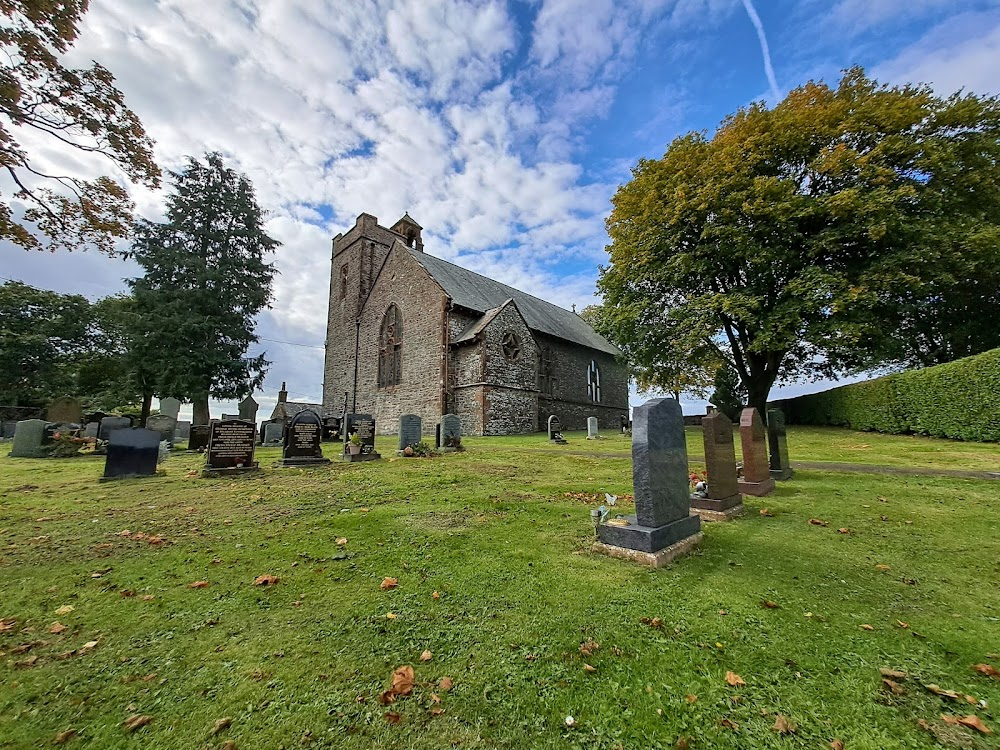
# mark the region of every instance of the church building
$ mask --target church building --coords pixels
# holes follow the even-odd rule
[[[465,435],[504,435],[545,430],[549,415],[558,415],[564,429],[584,429],[588,416],[596,416],[602,429],[617,429],[628,410],[628,377],[619,351],[575,313],[425,253],[419,226],[407,213],[389,229],[379,225],[376,217],[361,213],[352,229],[333,238],[331,279],[323,393],[323,413],[340,415],[344,410],[374,415],[379,433],[395,432],[400,414],[419,414],[428,434],[445,412],[459,415]]]

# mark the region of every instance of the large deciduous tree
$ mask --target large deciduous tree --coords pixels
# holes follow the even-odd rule
[[[165,223],[142,221],[137,226],[131,254],[144,270],[146,275],[130,281],[136,305],[135,353],[151,373],[156,394],[193,401],[193,424],[205,424],[209,421],[208,398],[242,398],[262,383],[267,362],[263,355],[247,357],[248,348],[258,340],[254,332],[256,315],[269,306],[274,268],[266,259],[280,244],[263,230],[264,216],[248,178],[225,166],[221,156],[214,152],[201,161],[191,158],[182,172],[172,173],[173,191],[168,197]]]
[[[599,287],[605,298],[607,335],[621,346],[637,345],[655,362],[654,347],[668,347],[667,360],[705,361],[707,349],[734,368],[747,390],[749,403],[763,412],[770,389],[778,381],[901,362],[920,347],[916,322],[929,323],[921,313],[947,301],[950,312],[935,321],[939,337],[961,339],[952,324],[968,306],[991,310],[990,318],[965,322],[982,336],[966,336],[971,348],[998,346],[996,284],[982,283],[982,274],[993,280],[1000,263],[1000,101],[959,93],[942,99],[925,86],[882,87],[856,68],[846,71],[837,87],[811,82],[794,90],[772,110],[756,103],[725,119],[712,138],[696,132],[675,139],[661,159],[639,161],[631,181],[618,189],[608,221],[610,265],[602,269]]]
[[[132,223],[132,203],[125,188],[109,176],[89,180],[61,173],[59,169],[42,166],[28,154],[30,149],[65,147],[106,157],[131,180],[156,188],[160,172],[153,159],[152,144],[136,115],[128,109],[111,73],[96,62],[86,69],[66,69],[60,59],[77,38],[79,23],[88,6],[88,0],[0,0],[0,59],[0,173],[5,179],[0,182],[0,207],[0,237],[28,249],[95,247],[113,254],[116,240],[127,235]],[[24,206],[24,213],[10,202],[11,197]]]

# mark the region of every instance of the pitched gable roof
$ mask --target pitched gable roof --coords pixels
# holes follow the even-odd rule
[[[614,355],[619,355],[620,351],[600,335],[575,313],[566,310],[526,293],[441,259],[398,243],[401,248],[410,253],[419,264],[423,266],[455,304],[475,312],[485,314],[503,306],[506,301],[513,300],[529,328],[535,331]]]

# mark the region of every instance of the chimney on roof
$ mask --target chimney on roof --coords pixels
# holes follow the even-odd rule
[[[284,403],[287,401],[287,397],[288,393],[286,389],[286,382],[283,380],[281,389],[278,393],[277,400],[278,403]]]

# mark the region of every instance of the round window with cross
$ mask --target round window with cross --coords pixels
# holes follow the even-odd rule
[[[509,331],[503,335],[501,342],[501,346],[505,357],[511,361],[516,361],[520,356],[522,348],[520,339],[516,333]]]

